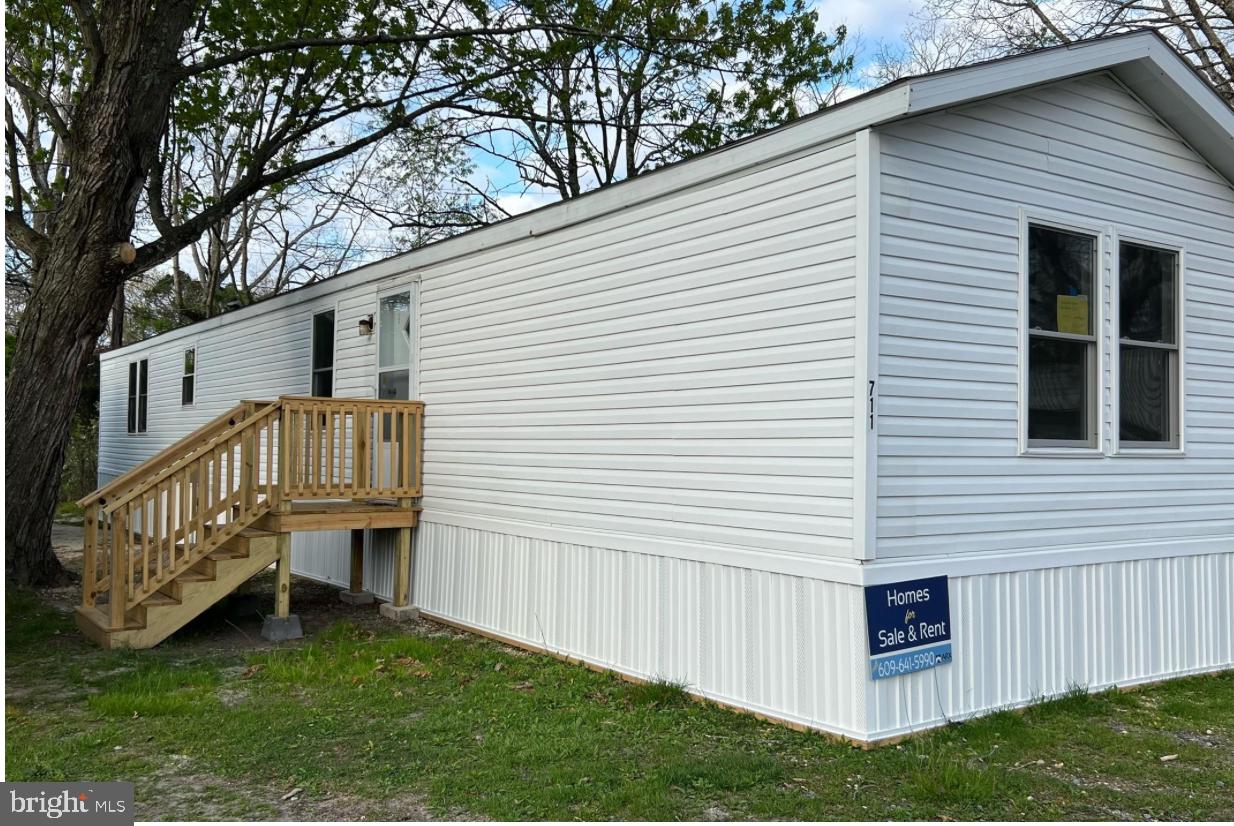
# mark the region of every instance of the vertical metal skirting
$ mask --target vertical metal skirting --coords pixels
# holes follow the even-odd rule
[[[683,683],[693,692],[744,708],[829,731],[858,736],[858,704],[850,676],[861,663],[864,636],[854,639],[849,631],[860,610],[861,590],[852,586],[673,558],[516,536],[425,521],[418,530],[415,600],[423,610],[464,624],[645,679],[664,679]]]
[[[954,663],[910,676],[868,683],[870,739],[888,737],[1002,708],[1021,706],[1080,687],[1094,690],[1234,667],[1234,553],[1125,561],[952,579],[951,587]]]

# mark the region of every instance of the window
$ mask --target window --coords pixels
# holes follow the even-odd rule
[[[1118,304],[1119,333],[1118,372],[1119,445],[1133,447],[1171,448],[1179,446],[1181,431],[1179,420],[1179,252],[1128,242],[1119,245]]]
[[[1098,241],[1095,235],[1031,224],[1027,233],[1027,309],[1028,313],[1027,432],[1029,447],[1098,447],[1098,368],[1094,313],[1098,263]]]
[[[127,420],[127,428],[129,433],[144,433],[147,429],[147,406],[148,360],[143,359],[129,364],[129,374]]]
[[[195,386],[195,348],[189,348],[184,351],[184,358],[181,388],[181,401],[183,407],[194,404]]]
[[[312,379],[312,396],[329,397],[333,395],[332,389],[335,325],[335,315],[334,310],[315,314],[312,320],[312,353],[311,357]]]

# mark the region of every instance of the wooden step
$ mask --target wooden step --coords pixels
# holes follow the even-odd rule
[[[105,648],[117,647],[110,643],[117,635],[140,632],[145,630],[145,625],[138,619],[130,615],[126,615],[125,627],[121,631],[117,632],[110,629],[110,619],[105,605],[88,607],[80,606],[75,609],[74,616],[78,628],[90,639],[97,644]]]
[[[243,529],[222,543],[221,549],[247,556],[257,551],[265,553],[276,550],[277,540],[277,534],[252,527]]]
[[[147,608],[151,607],[171,605],[176,605],[181,604],[179,600],[161,591],[157,591],[144,599],[141,604]]]
[[[277,559],[277,548],[264,550],[259,542],[251,555],[243,557],[236,556],[215,561],[217,578],[207,578],[189,568],[156,593],[145,599],[127,618],[124,629],[110,629],[105,605],[77,610],[77,623],[84,633],[104,648],[150,648],[166,638],[252,577],[262,572]]]

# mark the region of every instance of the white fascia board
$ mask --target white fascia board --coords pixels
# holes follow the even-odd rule
[[[1030,87],[1107,69],[1117,64],[1148,58],[1158,41],[1156,35],[1147,32],[1103,41],[1093,41],[1034,52],[910,80],[909,114],[916,114],[968,103]]]
[[[578,198],[554,204],[335,276],[329,279],[210,319],[102,354],[104,361],[118,354],[128,358],[143,350],[220,326],[232,324],[361,285],[399,277],[456,258],[475,254],[531,237],[539,237],[719,178],[761,163],[798,152],[848,135],[873,123],[890,121],[907,114],[909,94],[908,84],[901,84],[834,106],[785,125]]]
[[[1223,177],[1234,186],[1234,110],[1165,43],[1154,37],[1150,44],[1149,59],[1131,62],[1114,68],[1113,73],[1174,130]]]

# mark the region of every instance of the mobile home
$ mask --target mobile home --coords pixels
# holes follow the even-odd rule
[[[103,355],[99,483],[164,471],[135,517],[133,494],[99,504],[91,530],[139,547],[148,534],[168,548],[213,530],[192,524],[202,486],[178,461],[232,453],[256,491],[222,495],[232,524],[291,517],[298,466],[311,468],[317,498],[387,498],[387,511],[290,533],[290,571],[519,644],[571,656],[630,676],[681,681],[694,693],[766,716],[870,743],[1083,686],[1093,689],[1234,667],[1234,112],[1161,38],[1142,31],[898,82],[807,118],[616,186],[425,247]],[[99,573],[95,623],[135,623],[144,599],[176,600],[158,577],[124,598],[121,577]],[[192,433],[236,409],[204,442]],[[121,595],[123,610],[104,611],[104,592]],[[359,465],[365,480],[345,487]]]

